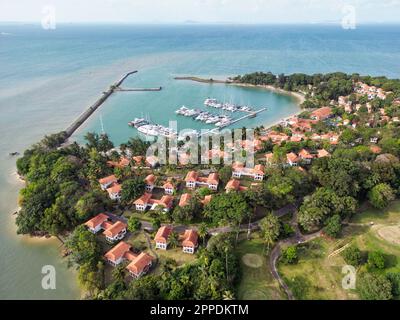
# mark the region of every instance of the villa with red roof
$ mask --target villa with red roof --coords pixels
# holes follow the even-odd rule
[[[297,166],[298,164],[299,159],[297,155],[295,153],[291,152],[286,155],[287,160],[287,164],[290,166]]]
[[[173,197],[169,195],[165,195],[160,199],[152,199],[152,194],[148,193],[144,193],[141,197],[134,202],[136,210],[141,211],[145,211],[148,207],[150,210],[154,210],[159,206],[160,206],[164,208],[163,210],[167,212],[171,209],[173,201]]]
[[[190,171],[186,176],[185,181],[186,183],[186,187],[192,189],[197,187],[198,186],[206,186],[210,189],[213,190],[218,190],[219,178],[217,173],[210,173],[208,177],[199,177],[199,176],[198,172],[194,171]]]
[[[126,268],[129,272],[132,277],[138,278],[147,273],[152,265],[153,261],[153,257],[146,253],[142,251],[140,254],[136,254],[131,251],[131,245],[123,241],[122,241],[106,253],[104,257],[109,264],[115,267],[125,261],[131,261]]]
[[[195,230],[191,229],[187,229],[189,230],[186,230],[181,238],[182,240],[182,247],[183,247],[182,251],[185,253],[193,254],[198,246],[198,234]]]
[[[88,228],[89,231],[95,234],[101,230],[103,230],[103,223],[107,221],[108,221],[109,217],[105,214],[103,213],[101,213],[87,221],[85,224]]]
[[[165,194],[169,195],[173,195],[175,191],[175,186],[172,182],[168,180],[169,181],[166,181],[163,185],[163,187]]]
[[[115,175],[110,175],[110,176],[102,178],[98,180],[102,190],[104,191],[108,188],[113,184],[118,182],[118,180]]]
[[[210,203],[212,199],[212,195],[206,195],[202,201],[201,199],[201,202],[203,205],[204,206]]]
[[[111,200],[115,200],[119,201],[121,198],[122,185],[117,183],[114,183],[111,187],[107,188],[107,191]]]
[[[145,184],[145,188],[147,192],[152,192],[155,186],[155,181],[156,183],[157,177],[153,174],[151,174],[147,176],[146,177],[144,180]]]
[[[240,181],[235,179],[231,179],[227,184],[225,188],[226,192],[228,193],[232,191],[244,191],[248,189],[249,188],[240,185]]]
[[[146,157],[140,156],[133,156],[132,159],[138,168],[139,167],[143,167],[143,166],[147,167],[152,168],[156,167],[159,163],[159,159],[157,157],[153,156],[149,156],[145,158]]]
[[[161,227],[160,227],[155,236],[154,241],[156,242],[156,246],[154,246],[158,249],[166,250],[168,245],[168,238],[171,232],[172,232],[172,228],[168,226],[163,226]]]
[[[108,161],[107,164],[110,167],[118,168],[122,169],[129,166],[130,162],[130,160],[126,157],[121,157],[119,161],[118,162],[114,161]]]
[[[184,195],[183,193],[181,197],[178,205],[181,207],[188,205],[191,199],[192,199],[192,195],[188,193],[185,193]]]
[[[264,166],[259,164],[254,166],[254,168],[249,168],[245,167],[242,163],[235,163],[232,167],[232,176],[235,178],[239,178],[239,179],[243,176],[249,176],[253,178],[254,180],[258,181],[262,181],[264,177],[265,174],[265,170]]]
[[[332,109],[329,107],[323,107],[316,110],[311,113],[311,119],[319,121],[322,120],[324,120],[332,116]]]
[[[330,156],[330,153],[324,149],[320,149],[316,152],[318,152],[317,157],[320,158],[326,157]]]
[[[121,221],[117,221],[117,222],[113,224],[104,230],[103,234],[105,235],[107,241],[112,242],[119,241],[117,240],[122,240],[126,234],[127,230],[127,225]]]
[[[309,164],[310,164],[312,160],[315,157],[307,151],[308,150],[302,149],[298,154],[298,156],[304,163]]]
[[[101,213],[86,222],[85,224],[88,228],[89,231],[95,234],[104,229],[103,235],[104,234],[106,238],[109,242],[114,242],[123,239],[126,233],[127,228],[126,224],[120,221],[113,223],[109,221],[109,217],[105,213]]]
[[[265,154],[266,164],[269,165],[273,165],[274,163],[274,154],[271,152]]]
[[[130,251],[131,245],[123,241],[121,241],[115,246],[105,254],[105,258],[109,264],[113,266],[117,266],[121,263],[127,259],[127,257],[130,257]]]
[[[132,277],[134,278],[138,278],[147,273],[151,267],[153,262],[153,257],[148,254],[142,251],[139,255],[135,256],[131,262],[130,262],[126,268],[129,272]]]

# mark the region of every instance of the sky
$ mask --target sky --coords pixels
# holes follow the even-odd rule
[[[119,23],[181,23],[186,22],[209,23],[314,23],[325,23],[340,22],[350,15],[359,23],[369,23],[373,22],[386,23],[400,22],[400,0],[0,0],[0,21],[31,22],[41,22],[44,16],[50,13],[55,17],[57,23],[69,22],[79,22],[94,23],[98,22]]]

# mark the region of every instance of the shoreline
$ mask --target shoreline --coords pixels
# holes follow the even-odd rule
[[[257,85],[235,82],[227,80],[215,79],[211,78],[209,79],[193,76],[183,76],[181,77],[174,77],[175,80],[181,80],[197,82],[201,83],[216,84],[222,84],[240,87],[267,90],[271,92],[290,96],[294,98],[297,102],[297,104],[300,109],[295,113],[293,113],[281,119],[270,124],[262,124],[266,129],[270,129],[274,126],[278,125],[280,123],[284,120],[298,115],[304,111],[300,106],[306,99],[304,94],[300,92],[289,91],[279,88],[277,88],[271,85]]]

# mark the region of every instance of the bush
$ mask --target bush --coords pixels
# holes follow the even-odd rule
[[[400,273],[398,272],[396,273],[389,273],[386,275],[387,279],[391,282],[392,288],[392,294],[395,296],[399,297],[400,295]]]
[[[385,260],[384,256],[381,252],[377,251],[373,251],[368,254],[368,268],[373,270],[374,269],[384,269],[385,267]]]
[[[359,278],[357,282],[357,290],[359,294],[361,299],[366,300],[388,300],[392,299],[392,289],[391,282],[385,277],[383,275],[367,273],[363,273]]]
[[[285,263],[289,264],[293,264],[297,262],[298,260],[297,251],[297,247],[293,246],[289,246],[289,247],[283,250],[282,253],[282,259]]]
[[[352,245],[347,248],[342,252],[342,256],[346,262],[347,263],[350,265],[354,266],[358,266],[362,264],[362,254],[360,250],[356,246]]]
[[[329,236],[336,238],[340,233],[342,227],[341,223],[341,219],[340,215],[337,214],[327,219],[325,229],[324,227],[324,232]]]
[[[296,299],[298,299],[302,300],[307,299],[307,295],[309,291],[311,285],[309,281],[309,280],[302,276],[295,276],[290,282],[289,280],[290,287]]]
[[[394,200],[394,192],[392,188],[387,184],[383,183],[381,183],[372,188],[368,194],[368,198],[370,202],[375,208],[380,209],[386,208],[390,201]]]

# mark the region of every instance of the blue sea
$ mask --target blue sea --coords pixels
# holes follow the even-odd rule
[[[124,87],[164,87],[161,92],[116,93],[106,102],[74,136],[79,142],[86,131],[102,131],[101,117],[104,129],[117,144],[136,134],[135,129],[127,127],[127,122],[138,116],[149,116],[153,121],[167,125],[169,120],[177,120],[180,128],[200,128],[200,124],[176,116],[174,110],[183,105],[201,108],[204,99],[210,96],[226,101],[268,108],[267,112],[260,114],[257,118],[241,122],[239,126],[272,123],[299,110],[296,102],[292,97],[261,90],[195,83],[173,80],[177,76],[193,75],[218,79],[254,71],[271,71],[275,73],[321,73],[338,71],[385,76],[398,78],[400,74],[400,25],[360,25],[354,30],[345,30],[335,25],[171,25],[57,25],[56,30],[43,30],[38,24],[0,24],[0,244],[0,298],[29,299],[72,299],[80,297],[74,274],[59,257],[57,243],[37,242],[15,234],[13,213],[17,206],[17,192],[22,185],[15,176],[15,159],[8,156],[9,152],[23,150],[46,134],[63,130],[110,85],[128,71],[135,70],[140,71],[128,79]],[[42,265],[55,265],[57,272],[57,289],[48,291],[41,288]]]

